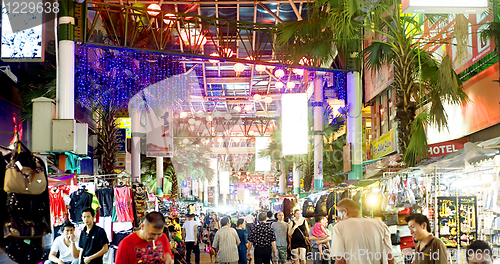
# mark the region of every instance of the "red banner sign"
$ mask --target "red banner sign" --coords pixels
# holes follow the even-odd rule
[[[455,152],[463,148],[465,143],[469,142],[469,139],[466,137],[467,138],[463,138],[455,140],[438,143],[429,145],[429,156],[432,157],[437,157],[447,155]]]

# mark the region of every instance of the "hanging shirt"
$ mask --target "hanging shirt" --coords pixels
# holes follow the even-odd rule
[[[171,254],[170,255],[173,260],[173,255],[171,251],[170,246],[168,239],[164,233],[159,239],[155,240],[155,244],[147,242],[147,241],[140,238],[137,234],[138,233],[134,233],[126,237],[125,237],[119,245],[116,256],[116,263],[123,264],[134,264],[138,263],[145,264],[166,264],[163,260],[167,254]]]
[[[92,200],[92,194],[89,193],[85,190],[81,189],[69,195],[71,199],[70,206],[70,213],[71,219],[75,222],[82,222],[81,218],[83,209],[84,209],[91,206]]]
[[[56,187],[53,187],[49,188],[50,207],[51,217],[51,222],[52,222],[54,226],[59,226],[63,224],[67,219],[68,221],[68,211],[65,204],[63,196],[63,192]]]
[[[105,217],[112,216],[113,206],[113,202],[114,192],[112,188],[105,188],[103,189],[97,189],[96,191],[96,195],[101,206],[100,213],[101,216]]]
[[[134,219],[133,214],[132,201],[131,192],[130,188],[126,187],[118,187],[114,189],[114,195],[113,220],[115,222],[133,222]]]

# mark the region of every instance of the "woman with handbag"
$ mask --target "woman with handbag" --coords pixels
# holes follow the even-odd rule
[[[290,237],[290,244],[292,260],[293,260],[295,264],[300,264],[298,263],[304,264],[306,263],[307,241],[310,247],[310,242],[308,241],[308,237],[305,236],[305,234],[309,234],[309,227],[305,218],[303,218],[300,210],[296,209],[294,212],[294,220],[292,220],[289,226],[288,233]]]

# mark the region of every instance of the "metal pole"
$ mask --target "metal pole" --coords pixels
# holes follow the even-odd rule
[[[347,75],[347,101],[348,105],[347,130],[347,139],[348,143],[351,143],[352,166],[352,170],[349,174],[349,179],[363,179],[362,154],[363,154],[362,147],[362,99],[362,89],[360,73],[358,72],[349,72]]]
[[[58,72],[57,89],[58,98],[57,117],[59,119],[74,119],[74,100],[75,102],[74,89],[75,61],[75,46],[73,33],[73,29],[75,22],[73,6],[74,2],[71,0],[60,0],[60,16],[58,20],[59,24],[58,37],[58,66],[57,70]]]
[[[163,162],[163,157],[156,157],[156,179],[157,183],[156,185],[157,187],[156,194],[159,195],[163,194],[162,185],[164,169]]]
[[[314,106],[313,110],[314,114],[314,133],[315,131],[314,140],[314,190],[323,190],[323,137],[322,132],[324,128],[323,121],[323,81],[321,76],[317,76],[314,81]]]
[[[131,144],[132,142],[131,151],[131,177],[133,182],[140,182],[141,156],[141,149],[140,142],[141,136],[140,113],[137,109],[128,109],[131,117],[131,137],[132,135]]]

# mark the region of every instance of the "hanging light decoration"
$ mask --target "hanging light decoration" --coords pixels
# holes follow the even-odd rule
[[[190,125],[194,125],[196,121],[196,120],[192,118],[188,120],[188,122]]]
[[[197,117],[203,117],[204,116],[204,112],[201,110],[200,110],[196,112]]]
[[[185,144],[188,144],[189,142],[190,141],[186,138],[184,138],[182,142]]]
[[[246,110],[244,111],[251,111],[253,107],[249,104],[245,105],[244,109]]]
[[[293,73],[294,73],[299,76],[303,76],[304,74],[304,69],[293,69]]]
[[[255,69],[260,73],[264,72],[266,68],[266,66],[258,64],[255,66]]]
[[[186,118],[187,117],[187,113],[185,112],[181,112],[180,114],[180,118]]]
[[[214,65],[218,63],[220,61],[218,60],[210,60],[209,58],[209,62],[213,64]],[[211,53],[210,56],[215,57],[219,57],[219,54],[214,52],[215,53]]]
[[[192,29],[182,29],[179,35],[180,38],[185,45],[193,47],[205,45],[207,41],[206,37],[202,34],[196,29],[194,28],[190,28]]]
[[[228,114],[225,114],[224,118],[227,120],[229,120],[233,117],[232,116],[230,113],[226,113]]]
[[[274,73],[275,76],[280,79],[280,78],[284,77],[285,73],[282,69],[277,69]]]
[[[256,93],[253,97],[254,100],[256,101],[260,101],[262,99],[261,95],[257,94]]]
[[[280,90],[281,89],[284,87],[284,83],[283,83],[279,81],[275,83],[275,87]]]
[[[200,120],[196,120],[195,123],[196,126],[198,126],[202,123],[201,122]]]
[[[222,54],[227,57],[232,57],[234,54],[235,53],[231,50],[233,49],[228,48],[224,48],[222,51]]]
[[[297,85],[293,82],[288,82],[287,84],[287,88],[291,90],[291,89],[295,88],[295,85]]]
[[[236,112],[240,113],[238,112],[242,112],[240,111],[242,110],[240,106],[238,106],[238,105],[233,108]]]
[[[163,18],[164,23],[170,26],[172,26],[174,23],[176,19],[176,15],[175,15],[171,13],[166,13],[164,16],[164,20]]]
[[[236,138],[238,137],[234,138],[233,137],[233,141],[236,143],[239,143],[240,142],[240,138]]]
[[[218,138],[217,141],[218,143],[222,143],[223,141],[223,139],[222,138]]]
[[[234,70],[238,75],[245,70],[245,68],[244,64],[240,63],[236,63],[233,68],[234,68]]]
[[[272,97],[269,96],[265,98],[264,101],[266,104],[270,104],[273,100]]]
[[[151,4],[146,8],[149,10],[156,10],[161,11],[161,7],[157,4]],[[147,13],[151,16],[156,16],[161,12],[151,11],[147,11]]]

